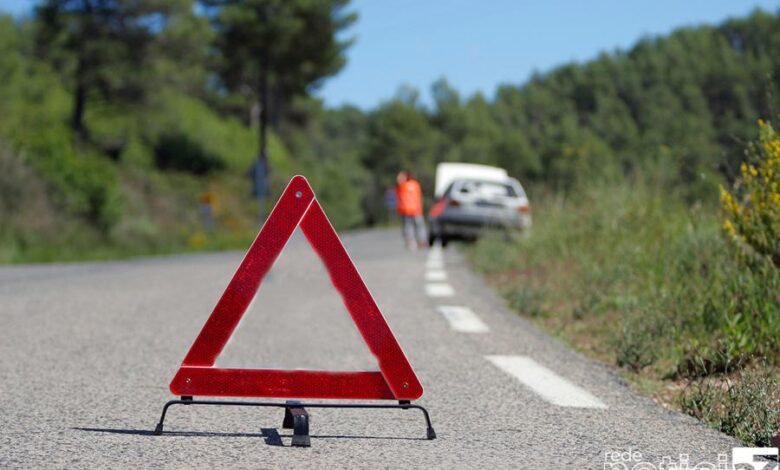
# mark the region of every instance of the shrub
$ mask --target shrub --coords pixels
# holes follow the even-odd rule
[[[721,234],[716,210],[710,205],[686,207],[676,194],[658,191],[645,182],[637,181],[633,184],[619,184],[582,190],[577,197],[562,200],[556,197],[535,198],[536,222],[529,236],[509,244],[493,238],[480,241],[472,255],[477,268],[487,272],[514,309],[529,316],[544,312],[539,321],[602,357],[613,357],[617,365],[635,373],[651,365],[659,377],[693,378],[736,371],[760,357],[776,364],[780,358],[774,345],[780,333],[780,271],[772,267],[749,268],[732,254],[729,242]]]
[[[155,145],[154,150],[157,166],[162,169],[167,170],[179,170],[201,175],[224,168],[224,163],[216,157],[206,151],[197,143],[192,140],[185,134],[173,133],[169,133],[161,136]]]
[[[116,170],[112,164],[99,156],[84,152],[79,155],[74,148],[68,132],[60,127],[40,131],[38,139],[26,147],[29,162],[38,173],[45,178],[54,192],[54,198],[59,206],[93,224],[105,233],[109,231],[120,218],[122,207],[120,193],[118,188]]]
[[[759,121],[760,132],[758,141],[750,144],[747,151],[748,161],[741,164],[741,176],[737,181],[731,191],[721,187],[721,201],[725,216],[723,224],[724,230],[739,248],[741,252],[749,257],[760,257],[768,260],[780,269],[780,137],[770,123]]]
[[[533,317],[539,317],[545,314],[543,305],[544,299],[544,293],[542,288],[532,288],[522,285],[508,290],[505,295],[511,308],[528,316]]]
[[[15,155],[0,141],[0,215],[3,220],[8,221],[17,213],[24,210],[31,192],[40,187],[40,182],[37,177],[20,158]]]
[[[634,316],[628,316],[621,323],[617,338],[615,342],[615,356],[617,365],[628,369],[634,372],[638,372],[656,361],[660,353],[663,330],[659,319],[650,312],[646,312],[647,317],[642,314]]]
[[[771,437],[780,427],[780,396],[777,392],[778,388],[777,379],[766,371],[750,370],[728,378],[700,380],[691,383],[679,398],[679,404],[682,410],[692,416],[710,423],[712,427],[735,437],[748,444],[758,446],[769,446]]]

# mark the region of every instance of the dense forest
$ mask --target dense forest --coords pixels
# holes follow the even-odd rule
[[[757,118],[773,118],[780,107],[780,16],[762,11],[718,25],[679,29],[668,36],[644,38],[628,50],[605,53],[586,63],[565,65],[521,83],[500,85],[492,96],[463,96],[443,78],[431,85],[432,105],[422,105],[418,91],[404,86],[390,99],[367,112],[353,107],[327,108],[312,94],[320,84],[343,68],[350,43],[349,28],[356,18],[344,0],[317,2],[294,1],[196,2],[189,0],[110,2],[51,0],[40,2],[29,19],[0,18],[0,259],[8,261],[167,251],[186,247],[221,247],[243,243],[256,228],[258,209],[249,175],[265,141],[271,201],[293,173],[307,174],[338,228],[347,228],[388,222],[382,196],[400,168],[415,170],[429,194],[436,162],[463,161],[502,165],[529,187],[566,194],[583,185],[606,184],[638,173],[652,175],[662,187],[679,188],[688,203],[717,201],[717,185],[737,175],[745,142],[754,137]],[[217,230],[203,234],[197,203],[205,191],[216,195]]]

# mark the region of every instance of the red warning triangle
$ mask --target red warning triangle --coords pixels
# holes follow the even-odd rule
[[[174,395],[189,396],[275,397],[293,398],[414,400],[421,397],[423,389],[408,361],[305,178],[297,175],[290,182],[255,239],[218,303],[193,344],[169,387]],[[257,292],[263,280],[298,225],[323,262],[348,311],[370,350],[377,359],[380,371],[345,372],[339,371],[217,368],[214,364]]]

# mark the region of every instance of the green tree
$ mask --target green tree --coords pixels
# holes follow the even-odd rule
[[[49,61],[65,76],[74,96],[70,122],[72,130],[83,141],[88,140],[89,132],[85,122],[85,114],[88,101],[92,96],[110,102],[136,103],[141,101],[150,83],[149,76],[151,65],[150,49],[157,32],[165,27],[165,16],[182,3],[147,0],[127,1],[115,0],[45,0],[36,9],[38,54]]]
[[[214,38],[214,32],[207,17],[196,14],[194,8],[196,0],[157,0],[165,5],[162,16],[158,17],[160,21],[159,29],[155,27],[155,39],[150,45],[150,59],[153,69],[150,83],[147,89],[157,90],[163,87],[180,91],[192,96],[203,97],[208,86],[210,51]]]
[[[363,197],[371,183],[370,174],[361,161],[360,151],[365,142],[366,134],[366,115],[357,108],[349,106],[333,109],[324,109],[321,101],[310,98],[298,98],[292,105],[287,118],[281,125],[280,134],[290,152],[301,165],[301,169],[315,189],[331,221],[337,229],[354,227],[365,224],[366,219],[363,207]]]
[[[344,52],[352,41],[339,39],[337,35],[355,21],[357,15],[343,11],[349,0],[328,0],[320,1],[298,0],[204,0],[210,9],[217,37],[216,43],[219,53],[218,72],[225,87],[230,91],[245,96],[249,108],[260,112],[250,113],[259,120],[259,165],[267,169],[266,140],[266,129],[269,122],[275,126],[279,123],[284,105],[296,96],[303,95],[321,83],[323,79],[337,73],[345,64]]]

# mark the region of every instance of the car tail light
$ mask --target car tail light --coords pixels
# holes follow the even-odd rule
[[[446,206],[447,202],[447,198],[443,198],[434,204],[429,211],[429,217],[435,218],[440,216]]]
[[[526,204],[524,204],[518,207],[518,212],[520,212],[522,214],[530,214],[531,210],[530,205]]]
[[[460,207],[461,203],[448,197],[444,197],[433,205],[429,211],[429,217],[438,217],[448,206],[453,207]]]

